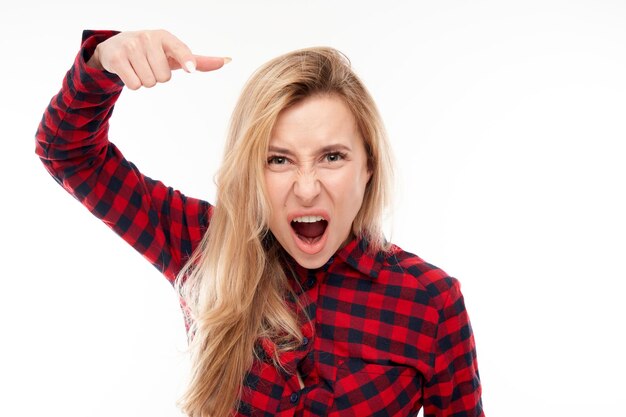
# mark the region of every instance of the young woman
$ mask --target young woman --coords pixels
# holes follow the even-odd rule
[[[423,406],[425,416],[483,416],[474,340],[458,282],[424,260],[385,241],[380,221],[390,189],[390,157],[383,127],[374,102],[342,54],[330,48],[313,48],[285,54],[263,65],[248,82],[233,113],[223,162],[217,178],[217,200],[215,205],[185,196],[141,174],[107,138],[109,116],[124,86],[135,89],[169,81],[172,69],[209,71],[219,69],[228,59],[195,55],[177,38],[166,31],[114,32],[85,31],[83,45],[58,94],[52,100],[37,131],[37,154],[58,182],[159,269],[179,290],[190,337],[192,372],[189,387],[181,402],[182,409],[191,417],[258,416],[414,416]]]

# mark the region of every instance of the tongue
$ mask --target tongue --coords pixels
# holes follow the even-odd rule
[[[297,234],[307,238],[314,238],[319,236],[323,234],[325,230],[327,223],[326,221],[319,221],[311,223],[297,222],[292,222],[292,226]]]

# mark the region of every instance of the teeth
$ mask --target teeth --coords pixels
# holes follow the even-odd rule
[[[294,223],[295,222],[311,223],[324,220],[324,218],[320,216],[301,216],[303,217],[298,217],[293,219]]]

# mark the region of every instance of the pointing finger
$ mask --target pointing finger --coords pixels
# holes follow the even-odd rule
[[[193,55],[194,60],[188,60],[185,64],[185,68],[188,72],[192,72],[196,70],[200,71],[205,72],[216,70],[222,67],[227,63],[231,62],[231,58],[225,57],[213,57],[197,55]],[[171,70],[173,70],[182,68],[181,64],[172,58],[168,59]]]
[[[196,59],[197,70],[205,72],[210,71],[216,70],[222,67],[231,61],[231,58],[225,57],[212,57],[196,55],[195,57]]]

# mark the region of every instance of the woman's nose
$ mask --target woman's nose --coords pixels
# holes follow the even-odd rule
[[[299,172],[294,184],[294,195],[300,200],[303,205],[312,205],[319,194],[320,194],[321,186],[320,182],[315,173],[311,169],[307,172]]]

